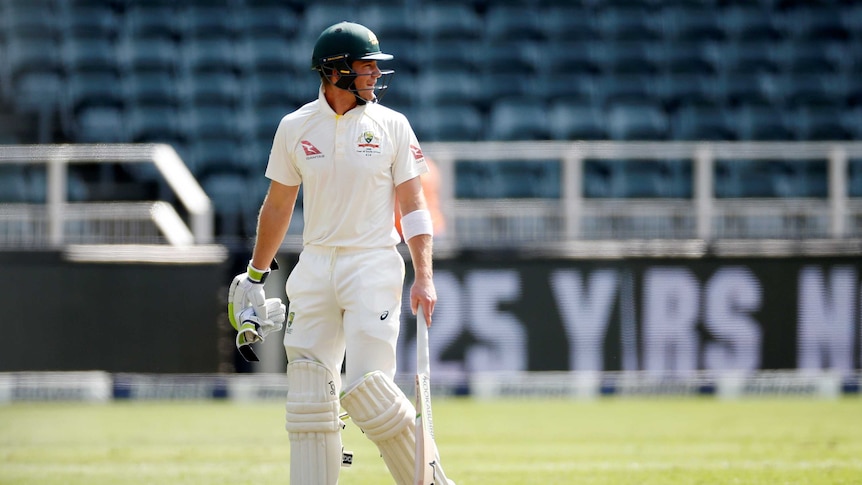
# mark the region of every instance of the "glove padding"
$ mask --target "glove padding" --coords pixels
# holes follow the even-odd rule
[[[247,272],[235,276],[229,288],[228,301],[228,310],[230,322],[232,326],[235,330],[239,330],[240,314],[247,307],[252,307],[256,316],[264,320],[267,319],[266,299],[262,281],[253,281]]]
[[[285,319],[286,307],[279,298],[271,298],[265,300],[264,306],[267,318],[260,318],[251,306],[247,307],[240,312],[238,318],[239,324],[237,329],[238,333],[236,337],[236,347],[245,360],[251,362],[260,360],[249,345],[259,342],[263,342],[269,333],[282,330]]]

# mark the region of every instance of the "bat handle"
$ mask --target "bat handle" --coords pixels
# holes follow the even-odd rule
[[[417,312],[417,373],[423,373],[430,376],[429,342],[428,344],[428,329],[423,307],[419,304]]]

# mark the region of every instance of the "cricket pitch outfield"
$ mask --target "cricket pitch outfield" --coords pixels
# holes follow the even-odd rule
[[[673,485],[708,484],[862,484],[862,398],[852,397],[835,400],[777,399],[722,401],[712,398],[601,399],[588,402],[538,399],[486,401],[443,398],[434,400],[435,430],[443,462],[450,477],[460,485],[481,484],[613,484]],[[242,404],[212,401],[179,402],[115,402],[107,404],[19,403],[0,406],[0,484],[56,485],[149,484],[262,485],[288,483],[289,440],[284,429],[284,405],[277,403]],[[378,485],[392,482],[375,447],[351,422],[344,434],[344,447],[355,452],[354,466],[341,471],[341,485]]]

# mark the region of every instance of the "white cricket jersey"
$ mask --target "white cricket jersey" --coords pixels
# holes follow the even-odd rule
[[[281,121],[276,132],[266,171],[267,178],[288,186],[303,185],[303,214],[304,220],[303,243],[309,245],[366,248],[388,247],[399,243],[401,239],[394,226],[395,186],[429,171],[419,144],[406,116],[382,105],[370,103],[353,109],[343,115],[337,115],[326,102],[321,88],[318,99],[285,116]]]

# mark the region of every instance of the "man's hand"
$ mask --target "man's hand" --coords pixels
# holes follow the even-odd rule
[[[257,316],[253,308],[249,306],[240,312],[238,332],[236,338],[236,346],[246,361],[259,361],[258,357],[249,345],[265,341],[265,337],[272,332],[281,330],[285,321],[286,307],[279,298],[271,298],[265,300],[265,306],[268,318],[262,319]]]
[[[252,307],[256,316],[263,320],[267,319],[266,300],[263,284],[270,272],[270,269],[262,270],[255,269],[250,262],[246,272],[238,275],[234,278],[229,288],[228,301],[228,307],[229,319],[233,328],[239,331],[240,313],[247,307]],[[277,264],[274,260],[274,268],[277,269]]]

